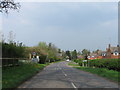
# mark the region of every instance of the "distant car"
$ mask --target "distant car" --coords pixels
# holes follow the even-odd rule
[[[70,61],[68,58],[66,61]]]

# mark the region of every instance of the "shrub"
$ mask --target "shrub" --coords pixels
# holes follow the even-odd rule
[[[100,59],[96,60],[90,60],[89,63],[90,67],[94,67],[92,66],[96,67],[101,68],[106,68],[112,70],[120,71],[120,59]]]
[[[17,45],[14,43],[8,43],[10,44],[6,43],[2,43],[2,57],[7,58],[17,58],[26,57],[24,55],[25,51],[25,47],[21,45]]]
[[[40,58],[39,63],[41,64],[45,64],[46,62],[46,57],[48,56],[44,55],[41,55]]]
[[[74,62],[78,63],[81,67],[83,62],[82,60],[84,59],[76,59],[75,58]]]
[[[82,63],[83,63],[81,59],[79,62],[80,67],[81,65],[82,67]]]

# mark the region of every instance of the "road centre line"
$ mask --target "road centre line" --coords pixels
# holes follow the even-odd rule
[[[63,74],[66,76],[67,76],[67,74]]]
[[[68,75],[62,70],[63,74],[66,76]]]
[[[75,84],[71,82],[71,83],[74,88],[78,88],[74,85]]]

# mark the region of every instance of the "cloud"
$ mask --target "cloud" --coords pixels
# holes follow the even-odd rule
[[[112,19],[114,20],[109,20],[101,23],[101,26],[111,28],[116,27],[117,30],[118,24],[118,20],[116,19]]]
[[[116,7],[116,3],[90,3],[86,2],[88,3],[24,3],[20,4],[22,5],[20,12],[11,14],[6,18],[4,20],[4,29],[6,33],[10,30],[14,30],[13,32],[17,33],[16,34],[16,40],[18,41],[22,41],[27,45],[31,46],[37,44],[39,41],[52,42],[63,49],[72,49],[77,48],[75,49],[88,48],[97,48],[97,46],[99,46],[103,47],[108,42],[107,37],[112,37],[114,41],[115,42],[116,42],[115,37],[116,37],[117,25],[117,10],[115,9],[116,10],[112,9]]]
[[[26,2],[119,2],[119,0],[17,0],[15,1]]]

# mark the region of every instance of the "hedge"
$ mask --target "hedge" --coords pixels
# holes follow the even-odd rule
[[[112,70],[120,71],[120,59],[97,59],[99,60],[95,59],[97,60],[90,60],[89,62],[89,66],[91,67],[95,66],[94,67],[102,68],[106,68]]]
[[[91,67],[102,68],[106,68],[110,70],[113,70],[120,71],[120,59],[98,59],[92,60],[88,60],[88,62],[84,62],[81,60],[83,59],[78,59],[74,60],[74,62],[78,63],[81,67],[83,63],[84,63],[85,67],[87,63],[88,65],[87,66]]]

